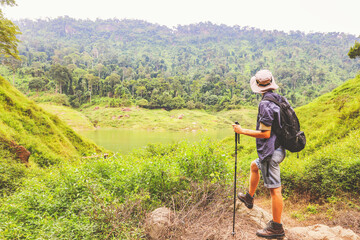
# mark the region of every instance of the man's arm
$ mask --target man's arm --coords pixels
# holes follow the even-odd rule
[[[235,124],[232,125],[234,130],[236,133],[245,135],[257,138],[266,138],[266,139],[270,138],[271,134],[271,126],[267,126],[261,123],[260,124],[260,130],[256,130],[244,129],[239,125]]]

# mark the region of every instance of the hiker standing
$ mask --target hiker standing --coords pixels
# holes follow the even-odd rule
[[[274,132],[275,128],[279,128],[280,124],[280,107],[272,101],[262,100],[259,105],[258,110],[256,130],[243,129],[238,125],[233,125],[234,131],[239,134],[242,134],[256,138],[256,143],[258,158],[251,163],[250,170],[250,181],[249,191],[244,194],[239,192],[238,197],[244,204],[247,208],[252,209],[254,201],[254,195],[260,179],[260,168],[264,182],[264,186],[270,190],[272,205],[272,213],[273,219],[268,223],[266,228],[257,231],[256,235],[260,237],[269,238],[273,238],[285,236],[285,232],[281,223],[281,216],[283,208],[283,202],[281,190],[280,168],[279,165],[284,159],[286,154],[285,149],[280,145]],[[280,103],[285,99],[273,92],[278,86],[269,70],[261,70],[251,78],[250,83],[252,91],[256,93],[261,93],[265,97],[274,99]]]

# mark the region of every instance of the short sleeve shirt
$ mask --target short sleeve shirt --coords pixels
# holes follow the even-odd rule
[[[261,162],[265,161],[272,156],[275,150],[276,136],[274,133],[274,127],[280,126],[280,107],[270,101],[264,100],[259,103],[256,130],[260,130],[260,122],[267,126],[272,126],[271,135],[269,139],[261,138],[257,138],[256,141],[257,151],[259,158]],[[269,96],[275,99],[281,103],[281,96],[271,91],[264,93],[263,98]],[[276,120],[276,124],[274,124]]]

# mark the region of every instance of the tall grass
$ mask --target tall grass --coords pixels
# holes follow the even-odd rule
[[[22,187],[10,196],[1,199],[0,214],[0,238],[5,239],[105,239],[140,238],[143,233],[140,223],[146,212],[158,206],[173,204],[175,195],[188,196],[190,200],[192,184],[206,182],[219,183],[231,178],[230,167],[227,161],[230,156],[218,143],[205,140],[198,144],[192,144],[184,142],[166,146],[158,145],[150,145],[144,150],[140,150],[128,155],[115,155],[107,159],[99,158],[76,164],[69,164],[65,163],[45,169],[37,169],[31,177],[25,178]]]

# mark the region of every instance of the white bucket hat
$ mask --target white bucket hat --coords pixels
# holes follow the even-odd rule
[[[251,78],[250,83],[252,91],[256,93],[264,93],[270,90],[274,90],[278,88],[279,87],[275,82],[275,80],[272,74],[269,70],[260,70]]]

